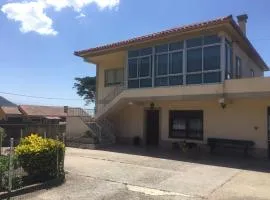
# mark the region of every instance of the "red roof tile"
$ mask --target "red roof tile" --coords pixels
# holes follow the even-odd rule
[[[19,109],[22,113],[27,115],[30,116],[45,116],[56,117],[65,117],[66,115],[66,113],[64,113],[64,107],[50,106],[46,106],[28,105],[21,105],[20,104]]]
[[[3,112],[7,115],[22,115],[22,114],[19,110],[17,106],[2,106],[1,108]]]
[[[182,33],[198,29],[205,28],[215,25],[218,25],[226,23],[230,23],[236,31],[240,34],[243,39],[247,44],[251,52],[254,56],[254,58],[255,62],[265,70],[268,71],[269,69],[265,62],[264,61],[251,43],[245,35],[243,34],[238,25],[233,19],[232,15],[228,15],[230,16],[223,17],[208,21],[193,24],[174,28],[159,32],[143,36],[137,37],[131,39],[118,42],[104,45],[79,51],[74,51],[74,55],[82,57],[86,56],[86,54],[93,54],[98,53],[104,51],[112,50],[116,48],[126,47],[140,42],[145,42],[150,41],[156,39],[160,39],[164,37],[164,36],[168,36],[179,33]]]
[[[207,27],[208,26],[214,25],[221,24],[225,22],[228,22],[228,20],[232,20],[232,15],[212,20],[198,23],[196,23],[189,25],[178,27],[155,33],[126,40],[110,44],[100,46],[79,51],[75,51],[74,54],[78,56],[83,56],[83,54],[90,53],[94,53],[103,50],[114,49],[112,48],[122,47],[133,44],[139,42],[143,42],[148,41],[154,39],[158,39],[165,36],[169,36],[171,34],[180,33]]]

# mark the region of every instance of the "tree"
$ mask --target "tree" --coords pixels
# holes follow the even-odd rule
[[[76,88],[77,90],[77,94],[85,100],[87,106],[90,103],[95,103],[96,99],[96,77],[92,77],[86,76],[87,77],[79,78],[75,78],[76,83],[75,81],[73,88]]]

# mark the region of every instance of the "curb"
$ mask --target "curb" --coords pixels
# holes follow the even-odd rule
[[[24,187],[16,190],[12,190],[11,192],[4,192],[0,193],[0,199],[3,199],[17,196],[33,192],[39,190],[46,189],[50,189],[50,188],[58,186],[65,182],[65,178],[63,177],[54,179],[41,183],[40,183],[27,186]]]

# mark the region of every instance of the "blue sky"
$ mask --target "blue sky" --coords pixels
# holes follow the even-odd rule
[[[270,65],[270,15],[269,11],[270,1],[266,0],[255,1],[251,0],[227,0],[222,2],[214,0],[140,0],[32,0],[25,1],[12,0],[1,0],[0,7],[0,65],[1,69],[0,78],[0,92],[7,92],[37,96],[72,99],[76,100],[56,100],[36,99],[10,95],[0,94],[16,103],[21,104],[63,105],[78,106],[84,106],[84,103],[72,88],[75,77],[91,76],[95,75],[95,66],[86,63],[81,59],[73,55],[74,51],[96,46],[121,40],[174,27],[216,18],[217,17],[231,15],[235,16],[245,13],[249,15],[247,27],[247,35],[266,63]]]

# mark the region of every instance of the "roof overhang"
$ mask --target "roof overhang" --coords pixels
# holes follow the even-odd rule
[[[148,44],[154,43],[158,41],[172,39],[180,36],[182,37],[186,37],[190,35],[197,34],[213,32],[219,30],[225,30],[229,29],[233,33],[235,38],[234,42],[239,42],[239,45],[245,49],[248,53],[248,55],[265,71],[270,70],[259,54],[248,39],[242,32],[237,24],[233,19],[232,15],[229,16],[209,21],[198,23],[171,29],[144,36],[139,37],[110,44],[84,50],[74,52],[74,55],[81,57],[87,62],[98,64],[93,58],[95,57],[113,53],[121,51],[125,51],[129,49],[136,48],[144,47]]]

